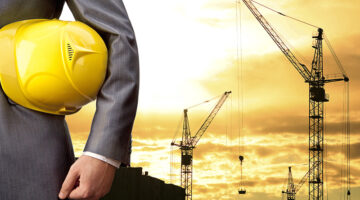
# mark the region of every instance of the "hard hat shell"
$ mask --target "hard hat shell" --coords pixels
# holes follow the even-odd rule
[[[107,65],[107,49],[105,43],[97,32],[83,23],[76,21],[71,22],[54,19],[32,19],[12,23],[3,27],[0,31],[0,54],[1,58],[0,67],[0,82],[5,93],[10,99],[24,107],[45,113],[62,115],[76,112],[84,105],[95,99],[99,90],[101,87],[105,78]]]

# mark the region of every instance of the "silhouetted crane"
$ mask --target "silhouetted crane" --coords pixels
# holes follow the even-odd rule
[[[185,190],[186,200],[192,200],[192,180],[193,158],[193,150],[213,120],[223,104],[229,95],[230,95],[231,91],[226,91],[221,97],[209,115],[194,136],[191,136],[190,128],[189,124],[188,115],[187,116],[188,109],[184,109],[184,117],[183,124],[182,141],[178,144],[176,144],[175,141],[172,141],[171,145],[180,147],[181,153],[181,185]],[[209,101],[204,101],[207,102]]]
[[[288,180],[287,189],[284,191],[281,192],[287,195],[287,200],[295,200],[296,196],[297,191],[298,192],[309,177],[309,174],[311,174],[313,169],[314,169],[314,166],[304,175],[297,185],[295,185],[293,179],[292,175],[291,166],[289,166]]]
[[[324,141],[324,103],[329,101],[328,94],[325,93],[325,89],[324,87],[326,83],[341,81],[349,82],[349,79],[344,70],[337,60],[336,60],[342,73],[340,77],[326,77],[323,72],[323,52],[322,43],[324,34],[322,28],[317,27],[318,34],[312,37],[315,41],[313,48],[315,50],[312,63],[311,70],[308,69],[305,64],[301,63],[295,56],[278,34],[272,27],[270,24],[258,10],[253,3],[253,2],[265,7],[283,16],[288,16],[265,6],[253,0],[243,0],[244,3],[275,43],[280,49],[286,57],[309,85],[309,171],[309,200],[323,200],[323,163]],[[296,19],[298,21],[315,27],[317,26],[312,25]],[[310,169],[314,168],[314,170],[310,170]]]

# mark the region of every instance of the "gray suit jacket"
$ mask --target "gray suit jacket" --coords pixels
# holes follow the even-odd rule
[[[90,135],[86,144],[85,150],[117,160],[125,164],[129,164],[130,160],[131,132],[137,108],[139,81],[139,66],[136,40],[122,0],[66,0],[76,20],[84,22],[96,30],[103,38],[108,48],[109,56],[107,75],[104,83],[97,97],[96,112],[92,123]],[[63,116],[58,116],[41,113],[24,108],[11,101],[0,88],[0,199],[45,199],[57,199],[57,194],[66,175],[68,169],[74,160],[74,155],[66,123]],[[19,20],[39,18],[58,18],[61,13],[65,0],[0,0],[0,27]]]

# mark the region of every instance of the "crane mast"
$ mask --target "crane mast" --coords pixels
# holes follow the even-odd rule
[[[288,179],[287,190],[282,192],[287,194],[287,198],[285,199],[290,200],[295,200],[295,196],[296,194],[295,189],[296,191],[295,185],[293,179],[291,168],[290,166],[289,168]]]
[[[193,150],[213,120],[227,98],[231,93],[231,91],[226,91],[221,97],[217,103],[200,128],[194,136],[191,136],[188,115],[187,116],[188,109],[184,109],[184,116],[183,127],[182,140],[179,145],[172,141],[171,145],[180,147],[181,153],[181,185],[185,190],[186,200],[192,200],[192,181],[193,161],[192,163],[193,157]]]
[[[301,188],[304,183],[308,180],[309,176],[312,172],[314,169],[316,165],[315,165],[304,175],[297,185],[295,185],[293,179],[292,175],[291,166],[289,166],[288,179],[288,183],[286,191],[282,191],[283,194],[284,192],[287,196],[287,200],[295,200],[296,194]]]
[[[329,100],[324,88],[325,83],[340,81],[349,81],[348,77],[343,73],[343,77],[339,77],[332,79],[326,79],[323,73],[323,53],[322,49],[323,29],[319,28],[317,35],[312,37],[315,39],[315,45],[312,47],[315,49],[311,71],[303,64],[298,61],[298,60],[270,24],[258,10],[252,2],[252,0],[243,0],[244,3],[269,35],[291,63],[309,85],[309,200],[323,200],[323,161],[324,139],[324,102],[328,102]],[[285,16],[283,13],[278,13],[280,14]]]
[[[316,44],[313,48],[315,49],[314,57],[312,63],[312,67],[311,71],[312,77],[309,83],[309,171],[314,165],[314,169],[309,173],[309,199],[314,200],[323,200],[323,182],[324,178],[323,169],[324,135],[324,102],[328,102],[329,100],[328,96],[325,92],[324,85],[323,62],[322,44],[323,34],[323,30],[319,28],[318,31],[318,35],[314,37]]]

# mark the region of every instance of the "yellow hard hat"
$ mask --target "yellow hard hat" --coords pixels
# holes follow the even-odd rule
[[[76,21],[75,22],[63,21],[55,19],[32,19],[17,22],[7,25],[0,29],[0,81],[5,94],[16,103],[30,109],[42,112],[61,115],[73,113],[77,111],[84,105],[95,99],[99,90],[103,83],[106,74],[107,60],[107,51],[105,43],[97,32],[83,23]]]

